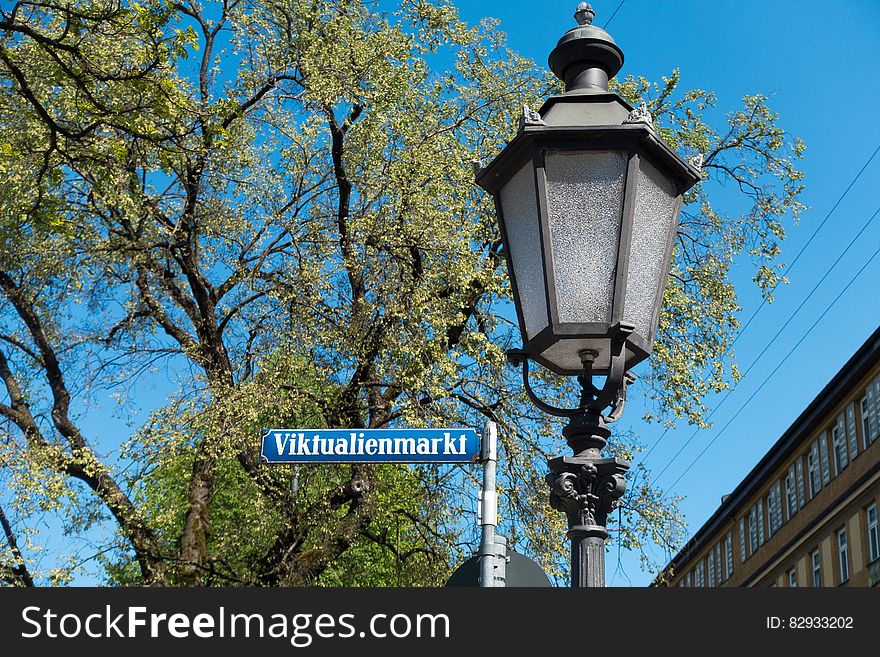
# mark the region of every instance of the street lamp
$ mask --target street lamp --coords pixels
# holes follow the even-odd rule
[[[549,98],[537,112],[524,107],[519,133],[488,166],[477,171],[476,182],[494,196],[523,344],[522,349],[508,352],[509,361],[522,368],[524,385],[531,400],[544,412],[570,419],[563,432],[574,454],[549,461],[552,507],[567,514],[572,548],[572,587],[604,586],[604,548],[607,515],[625,491],[624,475],[630,464],[617,458],[601,458],[610,430],[607,424],[619,418],[625,404],[626,386],[634,378],[627,371],[651,354],[676,231],[682,195],[700,179],[699,164],[684,161],[656,135],[647,108],[634,109],[608,88],[608,80],[622,68],[624,54],[607,32],[591,24],[595,15],[589,4],[581,2],[575,15],[578,25],[562,36],[549,58],[550,69],[565,83],[565,93]],[[529,359],[560,375],[578,376],[582,391],[578,409],[559,409],[539,400],[529,384]],[[601,388],[593,383],[594,376],[606,377]]]

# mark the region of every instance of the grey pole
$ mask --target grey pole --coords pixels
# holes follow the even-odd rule
[[[483,483],[480,498],[479,524],[482,530],[481,546],[479,551],[480,561],[480,587],[493,587],[504,586],[504,575],[503,562],[506,556],[506,541],[501,537],[496,537],[497,515],[496,468],[497,458],[497,426],[493,421],[487,421],[482,434],[481,460],[483,465]]]

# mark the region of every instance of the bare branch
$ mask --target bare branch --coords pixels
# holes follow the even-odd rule
[[[35,583],[30,573],[25,560],[19,548],[15,535],[2,507],[0,505],[0,527],[2,527],[7,542],[11,550],[14,562],[8,577],[12,584],[19,584],[26,587],[34,587]],[[4,577],[2,569],[0,571],[0,577]]]

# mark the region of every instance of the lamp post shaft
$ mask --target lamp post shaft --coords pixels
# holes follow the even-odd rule
[[[598,588],[605,587],[605,538],[600,536],[586,536],[582,538],[571,536],[571,588]]]
[[[568,536],[571,542],[571,587],[576,588],[605,587],[605,541],[608,536],[607,517],[627,488],[624,476],[629,467],[628,462],[615,458],[605,458],[600,454],[611,432],[598,413],[587,411],[573,418],[563,432],[574,452],[573,456],[559,457],[549,461],[550,472],[546,478],[551,490],[550,499],[552,508],[566,513],[569,527]]]

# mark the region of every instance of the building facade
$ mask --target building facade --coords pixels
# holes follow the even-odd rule
[[[732,493],[724,497],[721,506],[670,562],[658,585],[690,587],[747,586],[812,587],[831,586],[880,586],[880,530],[877,525],[880,496],[880,328],[859,349]]]

